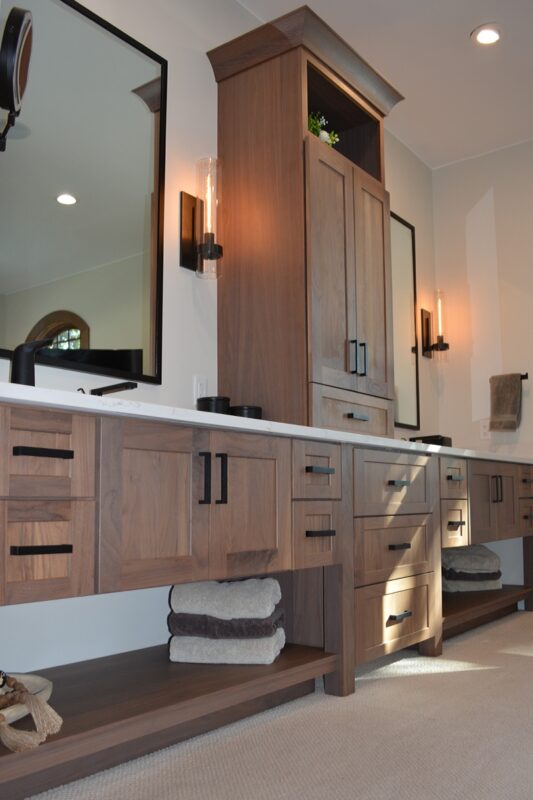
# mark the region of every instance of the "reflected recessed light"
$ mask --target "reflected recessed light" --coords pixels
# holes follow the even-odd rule
[[[66,193],[62,193],[56,198],[57,202],[63,205],[72,205],[76,204],[77,200],[73,195]]]
[[[476,42],[483,45],[489,45],[498,42],[501,37],[500,31],[499,30],[495,23],[487,23],[478,27],[471,32],[470,37]]]

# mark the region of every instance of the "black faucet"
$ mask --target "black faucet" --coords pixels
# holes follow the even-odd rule
[[[13,353],[11,367],[11,383],[35,386],[35,356],[38,351],[52,344],[53,340],[51,337],[50,339],[36,340],[30,342],[26,342],[16,347]]]

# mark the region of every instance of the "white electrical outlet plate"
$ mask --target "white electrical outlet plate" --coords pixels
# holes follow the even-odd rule
[[[485,418],[480,420],[480,440],[489,440],[490,438],[489,422],[490,422],[489,418]]]
[[[208,387],[208,383],[207,376],[197,374],[199,375],[194,375],[193,382],[193,401],[195,402],[200,397],[207,396]]]

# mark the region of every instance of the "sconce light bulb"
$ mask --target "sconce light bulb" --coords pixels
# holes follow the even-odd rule
[[[58,195],[56,199],[59,204],[64,205],[73,205],[77,203],[77,198],[72,195],[68,193],[63,193]]]

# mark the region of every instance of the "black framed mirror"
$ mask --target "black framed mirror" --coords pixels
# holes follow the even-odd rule
[[[15,346],[32,339],[53,338],[52,349],[40,350],[36,363],[154,383],[161,383],[163,211],[167,61],[73,0],[19,0],[33,18],[33,44],[27,84],[21,111],[8,137],[8,147],[0,155],[0,356],[9,359]],[[0,30],[14,3],[4,0],[0,6]],[[4,122],[4,112],[0,109],[0,128]]]
[[[419,431],[420,425],[419,372],[418,359],[418,346],[416,321],[416,260],[415,227],[391,211],[391,261],[392,283],[393,327],[395,387],[395,426]]]

